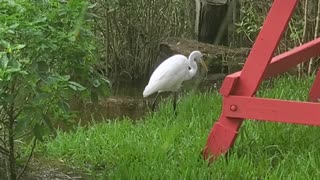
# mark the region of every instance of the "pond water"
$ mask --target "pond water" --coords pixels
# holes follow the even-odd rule
[[[147,98],[143,98],[142,93],[145,87],[149,80],[143,80],[141,81],[129,81],[125,82],[117,83],[112,86],[112,91],[110,96],[99,100],[99,104],[94,104],[90,102],[82,103],[76,103],[72,105],[74,110],[80,113],[81,120],[85,122],[93,120],[98,121],[105,119],[112,119],[119,118],[128,117],[134,120],[139,119],[145,115],[150,111],[150,106],[156,94],[156,93]],[[183,93],[187,91],[193,90],[205,92],[214,90],[218,90],[221,84],[222,80],[225,76],[224,74],[213,74],[204,76],[199,75],[192,80],[185,82],[182,87],[180,93]],[[162,98],[168,97],[171,93],[163,93]]]

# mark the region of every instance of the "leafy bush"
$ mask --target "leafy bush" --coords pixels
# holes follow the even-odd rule
[[[108,81],[100,76],[93,68],[96,63],[97,42],[91,28],[95,24],[90,18],[88,11],[92,8],[85,0],[73,1],[58,1],[50,0],[41,2],[29,0],[7,0],[1,1],[0,12],[0,124],[0,153],[4,155],[9,179],[16,179],[17,177],[15,166],[15,162],[18,155],[15,148],[16,139],[29,135],[35,135],[34,142],[34,146],[37,139],[41,140],[42,135],[49,130],[54,133],[53,120],[68,120],[71,116],[68,103],[70,98],[76,95],[82,98],[90,97],[95,101],[100,93],[105,94],[107,89]]]

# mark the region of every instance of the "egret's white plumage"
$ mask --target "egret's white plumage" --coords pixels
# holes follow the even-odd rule
[[[143,96],[146,97],[158,91],[158,93],[155,99],[152,104],[152,112],[155,108],[155,103],[158,97],[160,92],[170,91],[174,92],[173,108],[176,116],[176,112],[177,90],[180,88],[183,81],[191,79],[195,75],[197,71],[197,65],[196,61],[199,61],[204,67],[208,71],[206,66],[202,60],[201,61],[202,56],[201,52],[197,51],[193,51],[188,58],[182,55],[175,55],[167,59],[158,66],[151,76],[148,85],[144,88]]]
[[[172,91],[176,91],[180,88],[181,84],[187,77],[184,75],[188,74],[188,66],[189,68],[188,62],[186,57],[181,55],[174,55],[166,60],[155,70],[150,79],[148,84],[145,88],[144,93],[143,91],[143,96],[146,97],[156,92]]]
[[[146,97],[156,92],[160,92],[171,91],[176,92],[180,87],[183,81],[191,79],[195,75],[197,71],[197,63],[194,61],[199,61],[205,66],[201,59],[202,55],[200,51],[193,51],[189,56],[189,58],[183,55],[174,55],[162,62],[152,74],[148,84],[144,89],[143,96]]]

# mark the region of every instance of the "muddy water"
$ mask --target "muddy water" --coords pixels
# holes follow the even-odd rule
[[[148,99],[144,99],[142,96],[142,92],[144,87],[146,83],[145,81],[136,82],[126,81],[128,82],[114,83],[110,92],[110,96],[106,97],[100,99],[98,104],[90,102],[80,102],[77,100],[72,100],[71,105],[72,110],[81,118],[81,123],[85,124],[93,119],[96,121],[100,121],[104,119],[114,119],[119,118],[128,117],[134,120],[138,119],[144,116],[148,111]]]
[[[117,97],[120,96],[120,97],[122,96],[138,98],[142,98],[142,93],[145,86],[147,85],[148,81],[147,79],[138,81],[136,81],[122,80],[121,82],[117,82],[113,84],[112,89],[112,95]]]
[[[76,103],[71,106],[77,112],[79,112],[79,116],[81,117],[82,121],[89,121],[93,119],[97,121],[104,119],[113,119],[117,118],[128,117],[134,120],[139,119],[147,114],[150,110],[150,105],[154,98],[155,94],[150,97],[146,98],[142,98],[142,93],[147,81],[129,82],[124,82],[113,85],[112,89],[111,96],[104,98],[100,100],[99,104],[95,104],[90,102],[82,103]],[[201,78],[197,77],[193,80],[186,82],[183,86],[183,90],[186,91],[196,88],[197,91],[210,91],[219,89],[222,81],[225,75],[223,74],[212,74]],[[167,93],[162,95],[163,98],[166,98],[169,94]]]

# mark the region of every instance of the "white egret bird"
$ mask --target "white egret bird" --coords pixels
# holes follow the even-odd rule
[[[161,63],[153,73],[151,76],[148,84],[145,88],[143,92],[143,97],[147,97],[152,94],[156,92],[158,93],[152,104],[152,112],[155,108],[155,104],[160,93],[163,92],[169,91],[173,92],[174,97],[173,102],[173,107],[176,114],[176,110],[177,92],[180,87],[183,81],[189,80],[193,78],[197,71],[198,67],[196,62],[200,62],[205,69],[207,73],[208,70],[206,65],[201,59],[203,55],[200,51],[192,51],[188,58],[185,56],[180,54],[174,55],[170,57]]]

